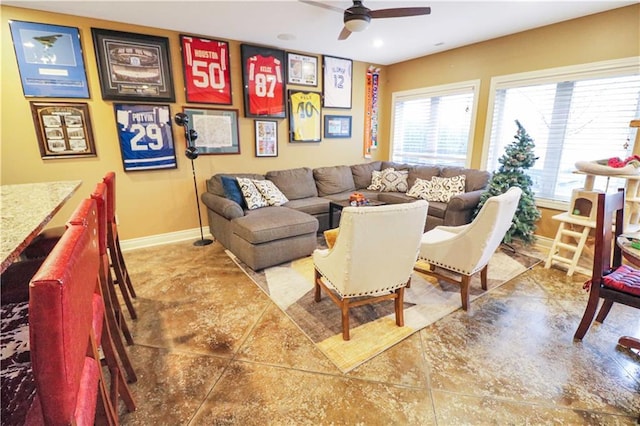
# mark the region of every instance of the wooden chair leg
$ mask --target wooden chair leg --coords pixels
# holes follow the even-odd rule
[[[488,263],[481,271],[481,286],[484,291],[488,290],[487,282],[488,268]]]
[[[396,296],[394,301],[395,303],[395,308],[396,324],[401,327],[404,326],[404,305],[403,307],[404,299],[404,293],[405,287],[401,287],[395,290]]]
[[[574,340],[581,340],[584,336],[588,330],[594,318],[599,301],[599,291],[595,290],[592,288],[590,292],[588,301],[581,321],[574,335]],[[593,282],[591,285],[594,286]]]
[[[118,259],[117,260],[117,255],[114,254],[115,250],[110,250],[111,258],[112,268],[115,274],[115,279],[112,281],[120,287],[120,292],[124,301],[128,311],[132,319],[137,319],[137,315],[134,307],[131,300],[130,294],[125,281],[125,276]]]
[[[115,237],[115,249],[120,265],[125,281],[125,283],[131,295],[131,297],[136,298],[137,296],[129,275],[121,248],[119,241],[119,237],[117,234]]]
[[[608,314],[613,304],[613,300],[605,299],[597,315],[596,320],[596,321],[600,323],[604,322],[604,321]]]
[[[115,289],[115,284],[112,279],[111,275],[108,264],[106,267],[107,271],[106,272],[108,283],[105,293],[109,295],[111,301],[112,309],[114,313],[114,317],[117,325],[118,330],[121,332],[126,341],[128,345],[133,345],[134,341],[130,332],[124,316],[124,314],[119,304],[117,295]]]
[[[470,276],[466,275],[462,275],[461,278],[461,292],[462,306],[463,310],[468,311],[470,305],[469,300],[469,292]]]
[[[349,299],[343,299],[341,306],[342,320],[343,336],[343,340],[347,341],[350,340],[349,325]]]
[[[319,283],[320,279],[321,281],[321,276],[319,272],[315,268],[314,272],[315,276],[314,283],[315,289],[315,293],[314,298],[315,302],[320,302],[321,300],[321,287]]]

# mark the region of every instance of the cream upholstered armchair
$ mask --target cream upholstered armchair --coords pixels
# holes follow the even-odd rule
[[[469,282],[472,275],[480,271],[482,289],[487,291],[487,268],[489,260],[501,243],[506,233],[510,227],[522,193],[521,188],[513,187],[501,195],[489,197],[474,220],[469,224],[455,227],[439,226],[425,233],[422,238],[419,256],[419,260],[431,265],[427,271],[416,266],[416,270],[443,280],[461,285],[462,308],[467,311],[469,307]],[[437,267],[460,275],[460,282],[451,276],[439,273]]]
[[[337,239],[331,249],[316,249],[313,253],[315,272],[315,301],[320,302],[322,288],[341,309],[342,317],[343,340],[349,340],[349,308],[390,299],[395,301],[396,325],[404,326],[403,307],[404,289],[409,283],[417,257],[427,213],[428,203],[422,199],[412,203],[365,207],[348,207],[343,209]]]

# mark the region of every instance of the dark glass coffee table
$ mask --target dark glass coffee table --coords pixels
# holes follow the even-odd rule
[[[329,204],[329,229],[334,229],[334,213],[341,211],[345,207],[350,207],[351,205],[349,200],[343,200],[339,201],[331,201]],[[387,204],[382,201],[373,200],[369,200],[369,203],[362,206],[379,206]]]

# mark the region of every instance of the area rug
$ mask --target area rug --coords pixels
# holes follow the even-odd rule
[[[343,341],[342,336],[340,309],[324,293],[321,302],[314,302],[314,271],[312,257],[307,257],[256,272],[239,260],[231,252],[226,251],[227,255],[280,307],[315,345],[344,373],[350,371],[416,332],[461,307],[460,289],[458,285],[447,283],[414,271],[410,288],[405,291],[404,304],[405,327],[398,327],[395,323],[394,305],[392,301],[360,306],[350,310],[350,341]],[[539,263],[540,259],[523,254],[499,249],[490,260],[488,271],[488,292],[482,292],[479,273],[471,278],[470,301],[488,293]]]

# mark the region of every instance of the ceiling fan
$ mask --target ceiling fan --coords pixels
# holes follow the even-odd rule
[[[339,40],[344,40],[349,37],[352,32],[360,32],[365,30],[372,19],[383,18],[406,17],[424,15],[428,15],[431,11],[431,7],[416,7],[396,8],[372,10],[364,6],[362,0],[353,0],[353,5],[345,10],[320,2],[308,0],[299,0],[300,2],[338,12],[343,13],[344,19],[344,27],[338,37]]]

